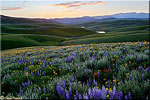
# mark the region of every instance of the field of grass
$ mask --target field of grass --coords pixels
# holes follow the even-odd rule
[[[141,33],[143,34],[137,33],[139,34],[127,34],[121,35],[123,34],[115,35],[104,35],[96,34],[96,36],[93,36],[93,35],[89,37],[85,38],[78,39],[66,41],[61,43],[61,45],[73,45],[80,44],[84,44],[97,43],[95,44],[102,43],[108,43],[123,42],[130,42],[128,41],[133,42],[142,41],[146,40],[144,41],[149,41],[149,33]]]
[[[2,29],[1,27],[2,33],[20,34],[32,34],[47,35],[61,36],[66,37],[76,37],[92,34],[96,32],[91,31],[81,28],[73,27],[65,25],[55,24],[51,24],[51,23],[49,24],[45,23],[47,24],[41,23],[43,24],[33,23],[35,24],[31,23],[33,24],[14,24],[16,25],[12,24],[2,24]]]
[[[56,36],[48,35],[43,35],[27,34],[2,34],[1,38],[2,46],[1,44],[2,50],[14,48],[23,47],[39,46],[46,46],[50,45],[51,46],[55,46],[59,44],[59,43],[69,39],[69,38],[60,37]]]
[[[143,41],[145,42],[134,42],[112,43],[90,44],[81,45],[63,46],[54,46],[35,47],[21,48],[2,51],[1,55],[2,61],[1,67],[2,71],[1,76],[2,97],[10,98],[35,99],[136,99],[144,100],[150,98],[150,71],[149,64],[150,66],[149,51],[149,42]]]
[[[97,31],[102,30],[108,32],[120,32],[124,31],[122,32],[128,31],[132,31],[145,30],[145,28],[148,32],[149,26],[149,21],[147,20],[113,20],[115,21],[111,21],[97,22],[93,22],[82,24],[79,25],[82,26],[83,26],[88,29]],[[77,26],[79,26],[78,24]]]
[[[2,23],[2,50],[3,50],[22,47],[39,46],[47,46],[70,45],[81,44],[100,43],[107,43],[124,42],[131,41],[129,42],[136,41],[149,41],[149,25],[147,20],[116,20],[112,21],[94,22],[93,22],[75,25],[67,25],[52,23],[30,23],[32,24],[26,23],[22,23],[16,24],[18,23],[13,24],[9,23]],[[97,34],[96,31],[101,31],[99,30],[103,30],[107,33],[105,34]],[[80,26],[84,26],[86,28],[81,28]]]
[[[70,45],[81,44],[98,43],[109,43],[122,42],[126,42],[130,41],[131,42],[144,41],[149,41],[150,36],[149,33],[149,26],[148,21],[144,20],[116,20],[114,21],[96,22],[92,22],[84,24],[76,25],[77,26],[84,26],[86,30],[87,29],[94,31],[103,31],[107,32],[104,34],[100,34],[96,33],[97,34],[92,34],[84,36],[81,37],[76,39],[62,42],[61,45]]]

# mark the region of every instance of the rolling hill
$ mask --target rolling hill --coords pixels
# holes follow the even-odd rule
[[[148,20],[142,17],[140,18],[132,19],[130,14],[129,12],[130,18],[116,18],[108,16],[100,16],[90,17],[86,16],[82,18],[74,18],[74,21],[72,18],[68,19],[60,19],[59,22],[55,19],[49,19],[25,18],[21,18],[5,16],[1,15],[1,23],[2,21],[1,27],[1,31],[2,31],[1,35],[2,39],[1,38],[2,44],[2,50],[14,48],[24,47],[37,46],[51,46],[66,45],[79,44],[100,43],[115,42],[136,41],[145,41],[143,40],[149,41],[149,25]],[[75,23],[71,25],[63,24],[61,23],[64,21],[66,21],[69,20],[68,22],[72,22]],[[99,34],[95,32],[97,31],[104,31],[107,33],[105,34]],[[122,14],[118,14],[122,16],[124,15]],[[128,16],[125,13],[126,17]]]

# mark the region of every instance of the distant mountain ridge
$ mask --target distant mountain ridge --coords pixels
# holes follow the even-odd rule
[[[14,24],[12,23],[16,24],[20,24],[25,23],[23,24],[34,23],[58,23],[56,22],[55,21],[51,19],[39,18],[27,18],[17,17],[13,17],[2,15],[0,15],[2,25],[4,23],[9,23]]]
[[[24,18],[12,17],[1,15],[1,22],[4,23],[20,23],[18,22],[25,23],[36,23],[40,22],[47,23],[54,23],[69,24],[78,24],[91,22],[100,21],[114,20],[119,19],[131,20],[132,18],[132,20],[141,19],[149,19],[149,13],[141,13],[132,12],[128,13],[120,13],[111,15],[97,16],[87,16],[72,18],[56,18],[52,19],[38,18]]]
[[[68,18],[54,19],[55,21],[60,23],[67,24],[80,24],[86,22],[86,23],[96,21],[111,20],[109,19],[113,20],[118,19],[123,19],[127,20],[130,19],[128,20],[132,19],[136,20],[134,19],[148,19],[149,17],[149,13],[141,13],[131,12],[129,13],[120,13],[111,15],[97,16],[88,16],[73,18]]]

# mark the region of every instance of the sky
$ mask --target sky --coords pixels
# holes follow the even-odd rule
[[[108,0],[102,1],[95,0],[91,1],[84,1],[86,0],[78,1],[80,0],[76,1],[71,0],[65,1],[61,0],[59,1],[57,0],[53,1],[49,0],[49,1],[40,0],[34,1],[36,0],[27,0],[21,1],[23,0],[17,1],[12,0],[8,1],[8,0],[3,1],[5,0],[1,1],[1,8],[0,6],[1,11],[0,13],[3,15],[18,17],[37,18],[60,18],[69,17],[73,18],[73,17],[92,16],[98,16],[109,15],[118,13],[137,12],[137,13],[142,12],[149,12],[149,2],[147,1],[106,1]]]

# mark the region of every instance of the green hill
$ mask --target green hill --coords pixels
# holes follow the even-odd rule
[[[113,20],[97,22],[93,22],[81,24],[73,25],[66,25],[57,23],[51,20],[41,19],[36,19],[20,18],[4,17],[3,15],[1,29],[2,33],[1,38],[2,36],[2,50],[7,49],[23,47],[38,46],[51,46],[66,45],[79,44],[100,43],[115,42],[136,41],[145,41],[143,40],[149,41],[149,25],[147,20]],[[100,31],[102,30],[106,32],[106,34],[100,34],[96,33],[96,31]]]
[[[92,22],[84,24],[79,24],[75,26],[82,26],[86,28],[84,29],[88,29],[94,31],[103,31],[107,32],[104,34],[100,34],[98,33],[84,36],[77,39],[63,42],[61,45],[65,45],[80,44],[98,43],[105,43],[109,42],[113,43],[118,42],[137,41],[145,41],[143,40],[149,41],[149,25],[147,20],[116,20],[112,21],[96,22]]]

